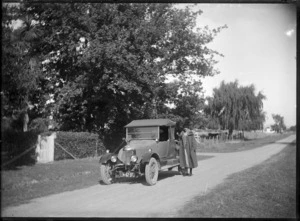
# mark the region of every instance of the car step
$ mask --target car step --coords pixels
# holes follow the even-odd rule
[[[163,165],[160,169],[163,170],[169,169],[175,167],[179,165],[179,159],[170,159],[165,162],[167,163]]]

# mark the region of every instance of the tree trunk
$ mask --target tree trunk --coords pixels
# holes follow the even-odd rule
[[[158,118],[157,107],[157,103],[155,98],[154,97],[152,101],[153,105],[153,113],[152,114],[154,119],[157,119]]]
[[[23,114],[23,132],[24,132],[28,131],[28,127],[29,117],[27,111]]]
[[[28,99],[28,95],[26,95],[24,101],[22,111],[21,118],[23,125],[23,132],[27,132],[28,130],[29,117],[28,112],[29,106]]]

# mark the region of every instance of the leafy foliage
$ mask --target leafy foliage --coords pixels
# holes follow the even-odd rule
[[[3,18],[2,25],[2,46],[2,89],[1,93],[2,99],[2,116],[10,116],[13,114],[18,114],[23,124],[23,130],[27,132],[27,125],[29,121],[29,110],[35,107],[31,104],[38,104],[42,101],[41,97],[40,78],[42,78],[41,73],[41,67],[40,63],[42,58],[41,47],[43,32],[35,25],[35,18],[27,12],[29,9],[24,7],[12,6],[9,4],[3,4],[2,9]],[[17,29],[11,24],[19,20],[20,25]]]
[[[281,132],[286,129],[286,127],[284,121],[284,117],[278,114],[272,114],[272,117],[275,122],[275,124],[271,125],[272,130],[276,131],[277,133]]]
[[[160,117],[166,117],[171,119],[177,122],[177,129],[181,130],[186,127],[191,128],[198,128],[202,127],[206,124],[204,115],[201,111],[204,107],[204,100],[202,92],[202,84],[199,82],[190,80],[183,84],[182,82],[178,81],[174,81],[166,85],[165,96],[159,96],[170,104],[173,104],[174,107],[169,109],[163,110],[158,109],[160,113],[165,113],[158,116]],[[165,104],[163,107],[165,108]],[[163,102],[160,103],[163,104]]]
[[[237,80],[234,82],[230,82],[226,84],[224,81],[222,81],[219,88],[214,88],[212,97],[208,98],[208,104],[205,109],[205,111],[212,119],[214,123],[212,126],[216,127],[217,125],[223,129],[228,129],[231,134],[234,129],[241,130],[252,130],[261,129],[265,120],[265,114],[263,111],[263,100],[266,97],[260,92],[255,96],[255,89],[254,85],[246,86],[239,86]]]
[[[35,131],[35,132],[40,134],[41,133],[48,132],[48,128],[49,124],[48,120],[43,118],[37,118],[33,120],[32,120],[29,126],[29,130],[31,131]]]
[[[187,93],[178,97],[175,93],[180,87],[189,91],[193,88],[199,87],[196,91],[201,92],[201,82],[188,83],[188,79],[192,76],[202,77],[215,75],[219,72],[213,68],[216,63],[215,56],[223,56],[217,52],[210,49],[206,46],[226,26],[211,30],[207,27],[195,30],[195,24],[197,16],[201,15],[201,11],[194,12],[189,9],[177,9],[171,4],[95,4],[91,3],[45,4],[27,2],[14,9],[14,13],[6,13],[6,22],[19,19],[23,22],[21,28],[14,31],[7,24],[5,31],[6,35],[5,42],[5,56],[12,59],[3,61],[7,65],[4,70],[7,81],[11,82],[8,87],[4,89],[4,94],[8,100],[7,104],[11,104],[14,95],[24,101],[34,104],[31,114],[32,118],[43,117],[53,114],[55,121],[59,123],[61,131],[84,131],[97,132],[105,142],[114,146],[120,142],[120,138],[124,133],[123,126],[133,119],[154,118],[161,116],[170,116],[181,121],[183,125],[188,125],[196,119],[202,119],[197,112],[202,106],[202,98],[195,94]],[[181,82],[174,85],[165,83],[165,78],[170,75],[177,78]],[[166,98],[177,106],[174,110],[165,105]],[[16,82],[12,80],[22,76],[27,78]],[[14,67],[12,66],[18,59],[23,62]],[[20,88],[20,92],[14,93],[12,88]],[[19,104],[10,105],[11,109],[17,108]],[[171,89],[173,96],[167,95]],[[10,71],[12,67],[19,70]],[[22,93],[26,95],[23,100]],[[10,37],[13,32],[15,37]]]
[[[297,129],[296,125],[292,126],[288,129],[291,131],[296,132],[296,128]]]

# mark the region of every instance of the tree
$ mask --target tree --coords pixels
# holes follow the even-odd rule
[[[234,129],[243,130],[251,130],[262,129],[263,123],[265,120],[265,114],[263,111],[263,101],[266,97],[260,92],[255,96],[255,89],[254,85],[246,86],[239,86],[237,80],[233,82],[226,83],[222,81],[219,88],[214,88],[213,92],[213,96],[207,99],[208,103],[205,109],[206,114],[215,122],[213,125],[215,127],[217,121],[220,129],[228,129],[230,135]]]
[[[281,133],[282,131],[286,129],[286,127],[284,121],[284,117],[278,114],[272,114],[272,117],[275,122],[275,124],[271,125],[272,130],[276,131],[277,133]]]
[[[19,119],[22,123],[22,130],[27,132],[27,127],[29,120],[28,112],[33,106],[35,92],[38,90],[38,83],[40,76],[39,55],[40,57],[39,49],[42,32],[35,26],[33,17],[27,14],[27,10],[21,7],[20,7],[7,4],[2,6],[3,21],[2,22],[2,37],[3,35],[2,43],[3,47],[2,48],[2,89],[1,93],[3,101],[2,106],[3,116],[11,116],[17,120]],[[17,21],[21,23],[20,27],[16,28],[12,25],[12,21]]]
[[[98,131],[102,136],[114,140],[113,135],[123,133],[123,126],[133,119],[158,117],[171,111],[164,104],[168,87],[164,82],[167,75],[173,75],[183,82],[192,75],[204,77],[214,75],[219,72],[213,68],[216,62],[215,56],[222,55],[217,52],[209,49],[206,45],[213,40],[217,33],[221,31],[223,27],[211,30],[207,27],[199,30],[194,29],[197,16],[201,15],[201,11],[193,12],[188,9],[180,10],[175,8],[170,4],[94,4],[90,3],[48,4],[41,4],[29,2],[21,4],[21,8],[26,9],[26,14],[34,19],[34,27],[43,33],[41,40],[39,53],[43,59],[42,66],[43,73],[39,85],[42,91],[40,97],[52,97],[54,102],[41,104],[42,110],[53,111],[54,118],[59,123],[62,130],[86,131]],[[186,98],[185,103],[195,103]]]
[[[297,128],[295,124],[294,126],[290,126],[289,130],[295,132],[296,132],[296,128]]]
[[[181,82],[176,80],[172,82],[167,84],[167,87],[165,91],[166,95],[159,97],[168,103],[173,105],[173,108],[169,108],[165,110],[161,110],[160,113],[164,113],[160,117],[166,117],[172,119],[178,123],[178,129],[182,129],[185,127],[192,128],[196,128],[203,127],[205,123],[204,121],[204,117],[201,111],[204,107],[204,101],[201,82],[198,82],[194,80],[190,79],[191,80],[185,82]]]

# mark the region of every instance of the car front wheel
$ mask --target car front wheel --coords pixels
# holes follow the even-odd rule
[[[145,174],[146,182],[151,186],[156,184],[157,183],[158,175],[158,163],[156,159],[152,157],[149,162],[150,163],[146,164],[145,170]]]
[[[109,164],[101,164],[100,167],[100,178],[103,182],[104,183],[107,185],[113,184],[112,183],[112,179],[113,181],[111,171],[111,165]]]

